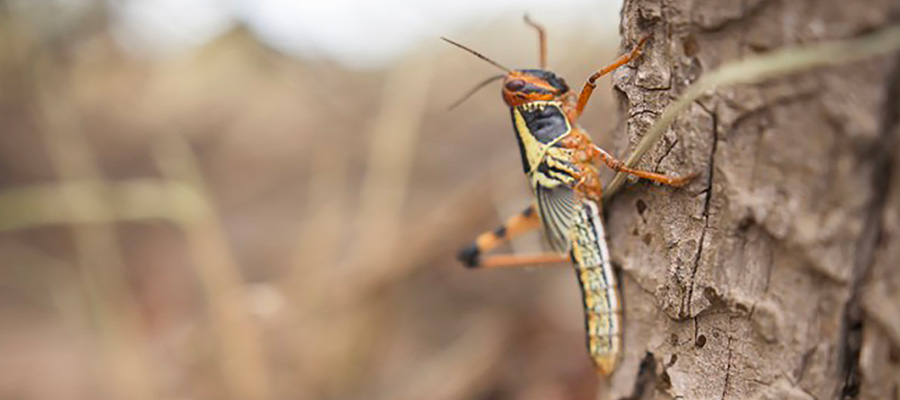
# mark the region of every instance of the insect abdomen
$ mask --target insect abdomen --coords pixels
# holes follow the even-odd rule
[[[604,229],[597,204],[589,200],[584,200],[584,204],[573,226],[573,244],[572,253],[577,274],[582,290],[585,312],[586,338],[588,350],[598,371],[604,375],[611,374],[617,363],[620,351],[622,338],[621,319],[622,310],[618,300],[617,283],[609,259]]]

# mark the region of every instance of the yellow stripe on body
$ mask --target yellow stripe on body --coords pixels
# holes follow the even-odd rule
[[[570,186],[576,184],[574,176],[579,172],[570,165],[562,160],[572,159],[569,154],[572,150],[559,148],[550,148],[542,153],[543,158],[542,162],[546,163],[549,166],[563,172],[560,172],[551,170],[549,174],[544,173],[535,167],[530,175],[531,184],[533,188],[539,185],[548,188],[553,188],[563,184]]]

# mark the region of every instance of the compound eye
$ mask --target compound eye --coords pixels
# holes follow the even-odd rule
[[[506,81],[505,87],[507,90],[512,91],[518,91],[525,87],[525,82],[521,80],[512,80],[507,82]]]

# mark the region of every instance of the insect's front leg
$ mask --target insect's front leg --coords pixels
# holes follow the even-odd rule
[[[582,113],[596,86],[596,80],[639,56],[641,52],[642,47],[650,37],[649,35],[642,38],[629,53],[623,55],[609,65],[600,69],[589,77],[579,95],[574,112],[570,117],[574,120],[578,118]]]

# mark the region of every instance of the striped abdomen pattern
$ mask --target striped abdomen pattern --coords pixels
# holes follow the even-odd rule
[[[589,352],[599,372],[606,375],[613,371],[617,362],[622,340],[621,318],[622,310],[618,297],[616,280],[609,258],[604,229],[598,205],[590,200],[582,200],[583,206],[577,216],[572,228],[573,241],[572,256],[583,294],[587,343]]]

